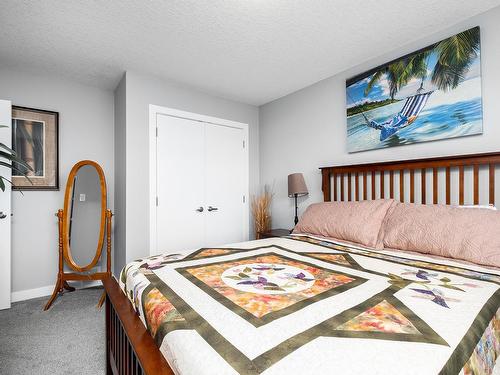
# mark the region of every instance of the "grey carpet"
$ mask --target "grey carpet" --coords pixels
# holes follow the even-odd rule
[[[90,288],[64,294],[58,298],[49,311],[44,312],[43,307],[49,297],[34,299],[13,304],[11,310],[0,310],[0,374],[5,375],[16,374],[105,374],[105,350],[104,309],[98,310],[96,305],[102,292],[102,288]]]

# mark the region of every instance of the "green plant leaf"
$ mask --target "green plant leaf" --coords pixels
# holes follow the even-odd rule
[[[0,158],[9,162],[2,161],[0,160],[0,165],[10,169],[19,172],[23,176],[33,185],[33,181],[27,176],[27,171],[18,168],[23,167],[29,171],[33,171],[33,168],[25,161],[19,157],[15,151],[4,144],[0,142]],[[9,182],[12,186],[12,182],[0,175],[0,190],[5,191],[5,181]],[[0,128],[8,128],[8,126],[0,125]]]
[[[238,276],[240,276],[242,278],[248,278],[250,277],[246,274],[241,272],[241,273],[238,274]]]
[[[0,156],[8,160],[11,160],[16,157],[17,156],[15,156],[10,153],[4,151],[0,151]]]
[[[31,180],[26,176],[26,172],[19,169],[8,163],[0,161],[0,165],[8,168],[11,169],[20,173],[31,182]]]
[[[24,175],[26,174],[26,172],[18,169],[19,166],[22,166],[31,171],[33,169],[23,161],[18,161],[17,162],[16,157],[8,156],[1,156],[2,152],[0,150],[0,157],[2,157],[6,160],[11,162],[13,164],[6,163],[6,166],[5,164],[3,165],[11,169],[15,169]]]
[[[245,267],[243,270],[243,272],[247,273],[252,271],[253,270],[249,267]]]
[[[5,183],[4,182],[8,182],[10,185],[14,186],[13,182],[3,176],[0,176],[0,180],[3,180],[3,182],[5,187]],[[21,195],[25,195],[24,194],[22,190],[18,190]],[[2,191],[5,191],[3,188]]]
[[[4,166],[5,167],[16,171],[20,173],[26,173],[18,169],[11,164],[1,161],[0,162],[0,166]]]
[[[2,148],[9,152],[10,153],[14,156],[17,156],[17,153],[15,151],[4,144],[2,143],[0,143],[0,148]]]
[[[33,171],[32,167],[25,161],[17,156],[15,155],[13,155],[4,151],[0,151],[0,157],[4,157],[3,158],[18,164],[32,171]]]
[[[448,283],[452,280],[448,279],[450,278],[444,277],[439,280],[444,283]]]

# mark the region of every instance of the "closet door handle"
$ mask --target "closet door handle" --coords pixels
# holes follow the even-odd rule
[[[7,215],[0,211],[0,219],[4,219],[8,216]]]
[[[202,207],[197,208],[195,211],[200,212],[200,213],[204,211],[204,208]]]
[[[216,207],[209,206],[208,209],[209,212],[216,211],[219,209]]]

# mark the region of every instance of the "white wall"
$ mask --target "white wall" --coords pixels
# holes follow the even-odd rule
[[[15,105],[45,109],[59,112],[59,163],[60,191],[25,191],[23,196],[18,192],[13,193],[12,250],[12,291],[17,292],[55,285],[58,262],[58,237],[56,211],[63,206],[63,198],[66,179],[73,164],[82,159],[93,159],[103,166],[107,180],[109,201],[108,206],[113,209],[114,170],[113,159],[113,93],[99,89],[79,84],[44,74],[36,75],[19,71],[0,69],[0,98],[10,100]]]
[[[249,124],[250,192],[252,193],[259,185],[259,136],[258,131],[259,111],[257,107],[209,95],[188,87],[154,77],[128,71],[126,75],[126,148],[116,158],[126,158],[126,208],[121,204],[115,209],[121,212],[126,209],[126,225],[120,220],[122,228],[115,228],[119,231],[126,230],[126,244],[117,249],[116,259],[121,259],[124,251],[127,261],[149,254],[149,175],[148,166],[149,160],[148,147],[149,105],[153,104]],[[126,263],[116,265],[115,270]]]
[[[125,235],[126,217],[126,126],[126,76],[125,74],[115,90],[114,97],[114,112],[115,116],[114,137],[114,141],[115,145],[114,150],[115,184],[115,203],[114,201],[115,210],[113,219],[114,227],[113,235],[114,243],[114,260],[112,264],[114,274],[119,275],[121,268],[125,263],[125,249],[126,239]]]
[[[309,196],[301,201],[301,212],[310,203],[322,200],[321,189],[321,176],[318,168],[322,166],[440,156],[500,150],[499,103],[500,67],[500,7],[410,44],[367,62],[265,105],[260,108],[260,184],[275,183],[275,196],[272,208],[273,226],[289,228],[293,226],[293,204],[292,199],[287,198],[287,174],[295,172],[303,172],[310,192]],[[346,150],[346,135],[345,80],[362,72],[476,25],[481,26],[481,55],[483,110],[483,135],[410,145],[350,154]]]

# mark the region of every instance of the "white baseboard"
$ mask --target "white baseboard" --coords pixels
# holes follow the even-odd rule
[[[31,289],[13,292],[11,294],[11,303],[27,300],[35,298],[43,297],[51,295],[54,289],[54,285],[47,286]],[[80,286],[78,282],[72,285],[79,289],[83,289],[102,285],[100,281],[93,281],[91,282],[86,282],[84,286]]]
[[[26,300],[50,295],[53,291],[54,287],[54,285],[51,285],[47,286],[31,289],[14,292],[11,293],[11,301],[12,303]]]

